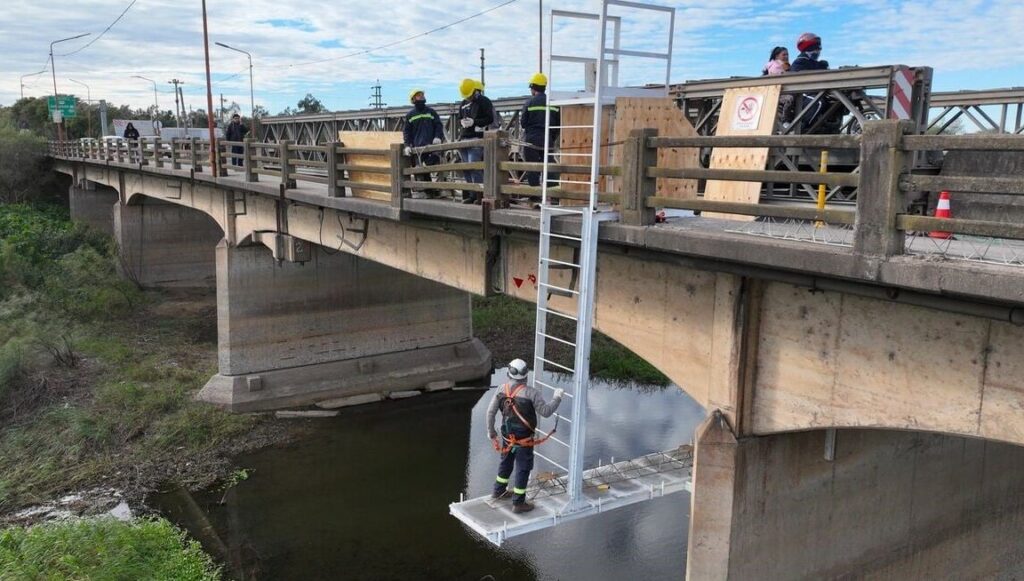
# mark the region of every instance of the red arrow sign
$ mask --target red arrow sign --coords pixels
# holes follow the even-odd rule
[[[524,279],[515,277],[513,277],[513,281],[516,287],[520,288],[524,281]]]

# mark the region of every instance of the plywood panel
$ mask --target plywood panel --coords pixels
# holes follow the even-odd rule
[[[392,144],[403,142],[403,134],[399,132],[379,132],[339,131],[338,139],[344,147],[367,149],[389,149]],[[389,156],[357,155],[347,154],[342,157],[344,163],[385,168],[389,167]],[[385,174],[349,171],[351,181],[384,185],[390,185],[390,177]],[[370,190],[352,189],[353,197],[358,197],[386,201],[390,201],[391,197],[390,193]]]
[[[655,99],[649,98],[616,98],[613,138],[616,142],[626,139],[633,129],[652,128],[657,129],[659,136],[672,137],[687,137],[696,136],[696,131],[672,98]],[[695,148],[667,148],[658,150],[658,167],[687,168],[699,168],[699,151]],[[693,180],[658,178],[657,183],[657,195],[674,198],[689,199],[695,198],[697,194],[697,181]]]
[[[771,135],[774,128],[780,91],[780,85],[765,86],[725,90],[720,118],[715,135]],[[769,152],[768,148],[719,148],[712,151],[710,169],[732,169],[765,170]],[[737,182],[714,180],[708,180],[704,199],[748,203],[758,203],[762,184],[758,182]],[[740,108],[750,96],[758,96],[762,99],[759,118],[755,127],[742,127],[745,116],[744,112],[750,108]],[[754,217],[705,213],[707,217],[741,220],[753,220]]]
[[[590,154],[592,150],[592,129],[587,128],[561,130],[560,149],[563,154]],[[562,126],[593,126],[593,105],[572,105],[560,107]],[[605,105],[603,113],[601,139],[603,144],[611,143],[614,107]],[[579,157],[575,155],[563,155],[561,163],[576,165],[589,165],[590,161],[589,157]],[[610,146],[601,147],[601,165],[612,163],[614,156]],[[563,189],[574,192],[589,192],[589,187],[585,184],[560,184]],[[579,174],[562,174],[561,179],[588,182],[590,176]],[[599,191],[604,192],[612,191],[610,177],[603,177],[599,182]],[[582,204],[582,202],[563,201],[567,204]]]

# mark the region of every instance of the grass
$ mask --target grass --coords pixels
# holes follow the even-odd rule
[[[194,540],[188,539],[168,521],[154,518],[123,522],[109,518],[75,520],[37,525],[27,528],[15,527],[0,531],[0,579],[45,579],[53,581],[89,579],[104,580],[122,580],[153,579],[183,581],[213,581],[221,578],[220,571]]]
[[[474,332],[491,348],[498,365],[504,365],[510,360],[517,357],[529,360],[533,350],[535,323],[535,308],[532,304],[503,295],[485,298],[473,297],[473,320]],[[591,362],[591,375],[596,378],[617,382],[635,382],[643,384],[668,385],[671,381],[652,365],[625,347],[607,336],[595,331],[592,337]],[[549,325],[556,336],[566,337],[574,333],[575,327],[570,321],[550,320]],[[568,348],[552,350],[557,360],[568,358]]]
[[[216,370],[215,317],[212,296],[201,299],[142,292],[116,274],[114,248],[110,241],[71,224],[59,209],[0,205],[0,515],[30,503],[47,501],[57,494],[102,483],[110,486],[146,489],[164,477],[180,475],[186,462],[194,464],[226,442],[251,430],[258,420],[250,416],[233,415],[193,400],[193,396]]]

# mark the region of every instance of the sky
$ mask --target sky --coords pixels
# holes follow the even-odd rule
[[[218,41],[253,53],[255,102],[275,114],[311,92],[333,111],[368,107],[373,85],[380,81],[385,104],[406,105],[410,89],[422,87],[433,102],[458,101],[458,82],[465,77],[479,77],[479,48],[485,48],[487,94],[493,98],[526,94],[528,79],[538,68],[538,0],[503,0],[404,2],[357,0],[312,3],[289,0],[207,0],[214,98],[249,106],[248,61],[244,55],[213,45]],[[900,1],[896,0],[649,0],[676,9],[671,82],[758,74],[774,45],[788,46],[794,58],[796,37],[808,30],[823,36],[823,56],[833,68],[844,65],[926,65],[934,68],[933,90],[990,89],[1024,85],[1024,45],[1016,36],[1024,27],[1024,3],[1019,0]],[[153,84],[134,75],[156,80],[160,109],[174,110],[171,78],[183,79],[186,103],[195,108],[205,108],[205,83],[200,0],[77,0],[73,2],[6,0],[0,11],[0,104],[9,105],[20,96],[21,76],[45,69],[47,73],[24,78],[25,96],[43,96],[54,92],[48,58],[49,42],[87,32],[90,36],[55,45],[58,92],[87,96],[86,88],[68,79],[86,83],[93,99],[146,108],[154,102]],[[623,16],[622,48],[660,52],[668,49],[668,18],[619,9],[612,12]],[[555,30],[555,50],[564,55],[593,56],[597,25],[562,24]],[[623,82],[663,82],[665,66],[635,59],[622,61]],[[594,12],[601,7],[597,0],[543,0],[543,8]],[[553,73],[552,88],[576,85],[582,71],[559,66]],[[548,50],[548,19],[544,17],[544,50]],[[130,4],[122,18],[104,32]]]

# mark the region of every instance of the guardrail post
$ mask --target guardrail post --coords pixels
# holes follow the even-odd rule
[[[329,197],[339,197],[343,195],[344,189],[338,187],[339,173],[338,167],[339,159],[338,149],[339,143],[333,141],[329,141],[325,144],[326,148],[325,158],[327,173],[327,189]]]
[[[854,253],[878,257],[887,257],[903,253],[905,241],[904,231],[897,229],[897,215],[906,209],[905,197],[899,186],[901,174],[907,169],[906,157],[902,148],[902,136],[911,128],[907,122],[881,120],[864,122],[861,139],[859,188],[857,198],[857,212],[854,235]]]
[[[653,128],[632,129],[623,147],[621,191],[622,195],[622,204],[620,210],[621,222],[628,225],[643,226],[654,224],[656,220],[656,209],[647,207],[647,199],[656,195],[656,178],[647,177],[647,168],[657,166],[658,158],[658,149],[647,146],[648,139],[657,136],[657,130]]]
[[[215,158],[217,165],[217,175],[220,177],[224,177],[228,175],[227,167],[229,158],[228,159],[227,152],[232,146],[223,143],[219,139],[216,142],[216,153]]]
[[[484,199],[492,200],[492,208],[498,209],[508,207],[507,196],[501,194],[501,185],[508,180],[502,179],[502,173],[499,169],[499,164],[508,159],[507,134],[503,131],[486,131],[484,137],[483,152],[484,172],[483,170]]]
[[[400,143],[395,143],[390,145],[389,156],[390,177],[391,189],[391,206],[398,209],[402,208],[403,198],[408,196],[403,187],[403,181],[406,177],[403,170],[411,166],[411,158],[404,156],[403,151],[404,145]]]
[[[163,155],[162,146],[162,140],[158,137],[156,137],[153,142],[154,146],[154,166],[158,168],[164,167]]]
[[[291,177],[293,170],[289,161],[294,157],[294,152],[289,150],[294,141],[291,140],[282,140],[278,142],[280,154],[280,161],[281,167],[280,171],[281,177],[281,185],[283,190],[296,188],[296,181]]]
[[[175,170],[180,170],[181,166],[179,154],[180,152],[180,139],[176,138],[171,138],[171,168]]]
[[[138,157],[137,163],[141,166],[147,165],[148,163],[146,158],[145,139],[144,137],[140,137],[136,142],[137,157]]]
[[[245,137],[243,140],[243,160],[244,178],[246,182],[258,182],[258,175],[255,171],[253,139],[250,137]]]
[[[189,138],[190,142],[190,154],[193,173],[200,173],[202,169],[200,160],[201,158],[198,151],[199,141],[196,137],[193,136]]]

